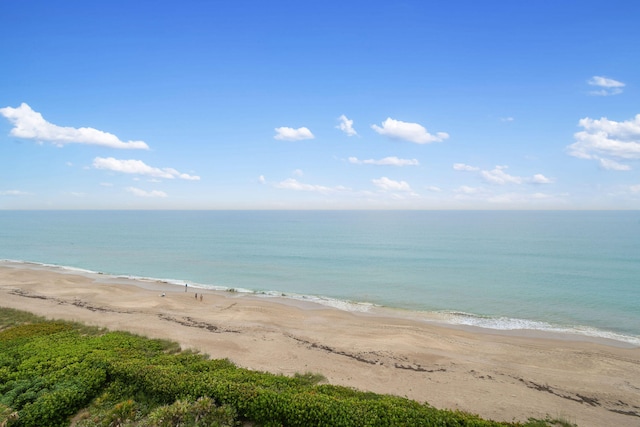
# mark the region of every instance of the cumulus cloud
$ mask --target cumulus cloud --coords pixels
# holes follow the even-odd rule
[[[115,135],[92,128],[86,127],[77,128],[60,126],[47,122],[40,113],[34,111],[27,103],[22,103],[19,107],[15,108],[10,107],[0,108],[0,114],[9,120],[14,126],[10,133],[13,137],[35,140],[41,142],[50,142],[59,146],[72,143],[101,146],[118,149],[149,149],[148,145],[142,141],[122,141]]]
[[[507,166],[496,166],[493,170],[489,171],[485,170],[480,171],[480,175],[488,182],[495,184],[503,185],[509,183],[520,184],[524,181],[522,177],[515,176],[507,174],[504,170],[508,168]]]
[[[584,118],[579,121],[579,125],[584,129],[574,134],[575,142],[567,147],[569,155],[583,159],[598,160],[603,168],[615,170],[630,170],[626,168],[620,168],[621,164],[615,160],[635,160],[640,159],[640,113],[632,119],[620,122],[615,121],[604,118],[599,119]]]
[[[260,175],[258,179],[258,180],[261,184],[265,184],[266,183],[266,179],[265,179],[264,175]]]
[[[317,192],[323,194],[327,194],[349,190],[345,187],[341,186],[332,187],[328,187],[320,185],[314,185],[310,184],[302,183],[297,180],[293,178],[289,178],[280,182],[276,184],[276,188],[292,190],[298,191]]]
[[[382,178],[372,180],[372,183],[377,187],[384,191],[395,191],[412,192],[410,185],[405,181],[397,181],[390,179],[387,177],[380,177]]]
[[[481,169],[480,168],[468,165],[461,163],[456,163],[453,165],[453,169],[459,171],[478,171]]]
[[[134,195],[139,197],[156,198],[164,198],[168,196],[165,192],[157,190],[150,191],[146,191],[135,187],[130,187],[126,188],[126,190]]]
[[[601,158],[598,160],[601,168],[606,170],[625,171],[631,170],[631,166],[623,164],[610,159],[605,158]]]
[[[371,128],[379,134],[395,139],[400,139],[420,144],[425,144],[435,142],[441,142],[450,137],[446,132],[439,132],[434,135],[429,133],[425,127],[417,123],[412,123],[395,120],[391,118],[387,118],[382,124],[382,126],[372,125]]]
[[[550,184],[554,182],[554,179],[546,177],[542,174],[536,174],[530,178],[511,175],[504,171],[509,168],[506,166],[495,166],[495,168],[491,170],[482,170],[477,167],[468,165],[461,163],[456,163],[452,166],[454,170],[461,171],[478,172],[481,177],[486,181],[490,183],[499,185],[528,183],[533,184]]]
[[[335,127],[339,129],[349,136],[353,136],[357,135],[357,133],[353,127],[353,120],[348,119],[345,115],[341,115],[338,119],[340,122],[338,126]]]
[[[299,128],[295,129],[288,127],[279,127],[275,128],[276,134],[273,138],[277,140],[295,141],[310,139],[314,139],[314,136],[308,128],[304,127]]]
[[[600,89],[589,92],[592,95],[601,96],[605,96],[616,95],[622,93],[625,84],[616,80],[600,76],[594,76],[586,82],[590,85],[598,87]]]
[[[93,162],[93,167],[97,169],[106,170],[123,173],[130,174],[149,176],[157,178],[173,179],[176,178],[188,180],[200,180],[200,177],[178,172],[178,171],[172,168],[160,168],[152,167],[139,160],[122,160],[111,157],[106,158],[96,157]]]
[[[535,174],[530,180],[531,183],[538,184],[550,184],[554,182],[554,179],[550,178],[547,177],[542,174]]]
[[[369,159],[361,160],[356,157],[349,157],[348,159],[349,163],[356,164],[382,165],[399,166],[418,166],[420,162],[416,159],[403,159],[393,156],[387,157],[377,160],[373,159]]]

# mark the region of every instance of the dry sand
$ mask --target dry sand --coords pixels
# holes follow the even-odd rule
[[[290,375],[309,371],[323,374],[328,382],[370,391],[405,396],[438,407],[468,411],[495,420],[524,421],[529,417],[561,417],[582,426],[640,426],[640,350],[617,342],[529,332],[510,333],[479,329],[459,328],[427,322],[407,313],[376,309],[367,313],[353,313],[305,302],[191,288],[186,292],[182,287],[159,282],[110,278],[104,275],[79,273],[33,265],[0,262],[0,306],[26,310],[53,319],[66,319],[178,342],[185,348],[194,348],[215,358],[228,358],[241,367]],[[194,297],[195,292],[204,294],[202,302]]]

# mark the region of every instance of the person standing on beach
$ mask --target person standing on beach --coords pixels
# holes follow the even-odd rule
[[[187,289],[188,285],[189,284],[185,283],[185,292],[187,292]]]

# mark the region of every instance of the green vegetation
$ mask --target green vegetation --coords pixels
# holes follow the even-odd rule
[[[248,425],[275,426],[484,426],[517,425],[484,420],[474,415],[457,411],[441,410],[400,397],[362,392],[348,388],[321,384],[325,377],[311,373],[299,374],[293,378],[242,369],[225,360],[210,360],[204,355],[180,350],[176,343],[149,339],[122,332],[112,332],[68,322],[50,321],[20,312],[0,308],[0,427],[31,426],[123,427],[128,426],[230,426]],[[546,422],[532,419],[528,425],[540,425]]]

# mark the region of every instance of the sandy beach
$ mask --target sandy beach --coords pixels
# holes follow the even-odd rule
[[[583,426],[640,426],[640,349],[623,343],[568,335],[474,329],[436,324],[417,318],[415,314],[378,309],[363,313],[348,312],[304,301],[189,288],[158,282],[114,278],[94,273],[79,273],[35,265],[0,262],[0,306],[25,310],[53,319],[65,319],[179,342],[183,348],[194,348],[215,358],[227,358],[242,367],[288,375],[310,371],[323,374],[327,382],[375,392],[405,396],[437,407],[469,411],[490,419],[509,421],[529,418],[560,417]],[[202,300],[194,296],[202,293]]]

